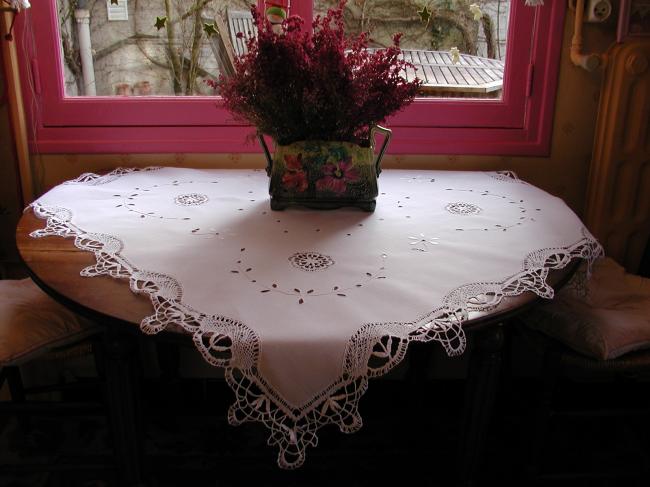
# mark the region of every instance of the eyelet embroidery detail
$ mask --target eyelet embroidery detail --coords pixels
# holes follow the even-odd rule
[[[188,221],[192,220],[186,211],[175,215],[171,214],[163,214],[155,207],[148,206],[141,198],[153,194],[161,188],[179,187],[187,185],[195,186],[202,185],[208,185],[218,184],[219,180],[200,180],[196,181],[192,180],[175,180],[171,182],[163,184],[156,184],[146,187],[135,186],[132,191],[122,191],[112,195],[119,200],[115,208],[121,208],[143,219],[152,219],[184,221]],[[183,207],[193,207],[202,205],[208,202],[209,198],[206,194],[193,192],[177,195],[173,200],[176,205]],[[210,231],[206,232],[200,228],[191,230],[193,234],[199,233],[203,234],[208,233],[215,233]]]
[[[31,233],[33,237],[57,236],[72,238],[77,248],[94,254],[96,262],[82,271],[82,275],[90,277],[105,276],[128,280],[132,290],[150,297],[154,313],[141,321],[141,331],[153,335],[171,326],[180,327],[193,336],[195,346],[209,364],[224,368],[226,380],[236,396],[228,414],[229,423],[234,425],[252,421],[263,423],[270,431],[269,443],[279,448],[278,463],[281,468],[294,469],[304,464],[307,446],[316,446],[318,429],[331,424],[348,433],[358,430],[362,423],[358,410],[359,402],[367,388],[369,379],[386,373],[402,361],[411,341],[435,341],[441,344],[449,356],[460,355],[466,347],[463,326],[471,311],[482,311],[498,306],[504,297],[515,296],[531,291],[545,298],[553,297],[553,290],[546,282],[549,270],[563,268],[576,258],[583,258],[590,264],[604,253],[602,248],[587,230],[583,228],[583,238],[566,247],[546,248],[530,253],[524,260],[520,271],[501,281],[470,284],[452,290],[438,307],[413,322],[367,323],[350,338],[339,379],[302,408],[297,409],[286,403],[266,382],[257,369],[260,357],[260,337],[243,323],[224,316],[204,314],[183,303],[182,287],[173,277],[137,268],[122,255],[123,243],[114,236],[85,232],[72,222],[72,214],[68,209],[35,203],[30,206],[37,217],[47,220],[45,228]]]
[[[476,205],[471,203],[461,202],[454,202],[449,204],[444,208],[450,213],[460,215],[475,215],[481,213],[482,209]]]
[[[323,271],[335,264],[335,263],[331,257],[317,252],[300,252],[294,254],[288,259],[292,266],[306,272]]]
[[[411,241],[410,244],[412,246],[412,250],[423,252],[428,252],[431,245],[440,245],[439,237],[429,237],[422,233],[420,233],[419,236],[410,236],[409,239]]]
[[[208,196],[204,194],[194,193],[190,193],[177,196],[174,201],[177,205],[186,206],[197,206],[202,205],[208,202],[209,200]]]
[[[357,280],[344,283],[339,283],[331,287],[300,288],[280,280],[276,282],[262,280],[257,276],[255,267],[246,261],[246,248],[241,248],[240,253],[240,259],[236,262],[237,266],[231,270],[232,274],[238,275],[246,279],[252,284],[258,287],[262,294],[271,293],[280,294],[297,298],[298,304],[304,304],[308,299],[326,296],[335,296],[343,298],[347,298],[350,293],[366,286],[373,281],[387,279],[385,262],[388,257],[385,253],[381,254],[379,263],[377,268],[370,269],[363,274],[359,275]],[[334,265],[335,261],[328,256],[315,252],[302,252],[290,257],[289,262],[293,257],[313,254],[329,260],[327,267]],[[309,270],[296,266],[301,270],[308,272],[323,270],[327,268]],[[310,260],[308,265],[316,262]],[[323,261],[317,261],[323,266]],[[308,262],[303,259],[303,263]]]

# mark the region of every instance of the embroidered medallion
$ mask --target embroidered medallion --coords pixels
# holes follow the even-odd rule
[[[564,268],[577,258],[592,262],[602,254],[602,248],[567,208],[530,185],[508,184],[480,175],[450,175],[449,186],[462,185],[462,189],[445,187],[446,173],[428,173],[424,186],[397,180],[400,173],[385,174],[386,203],[373,215],[342,211],[305,222],[304,213],[288,212],[279,217],[244,195],[263,191],[266,176],[248,182],[256,173],[212,171],[224,183],[215,188],[216,180],[194,181],[194,170],[165,169],[144,178],[137,174],[109,174],[116,179],[103,189],[78,181],[78,188],[55,189],[30,206],[37,217],[46,220],[45,228],[32,232],[31,237],[68,237],[80,251],[88,252],[95,262],[81,271],[81,276],[118,279],[151,302],[152,312],[139,324],[143,332],[154,335],[172,326],[186,331],[205,362],[222,368],[235,399],[227,415],[231,425],[257,421],[269,429],[269,443],[278,449],[278,464],[285,469],[299,468],[309,448],[317,445],[321,427],[336,427],[347,434],[358,430],[362,423],[358,406],[371,378],[386,374],[404,360],[410,343],[439,342],[450,357],[461,354],[465,348],[464,326],[473,312],[488,312],[503,300],[529,291],[548,299],[555,293],[547,281],[550,270]],[[275,355],[269,354],[268,339],[292,352],[298,342],[318,347],[324,332],[338,341],[331,361],[323,353],[322,375],[301,379],[302,362],[286,361],[282,349]],[[186,245],[182,259],[170,260],[157,252],[143,262],[135,242],[174,237],[179,245],[168,246],[177,258],[181,244]],[[491,275],[482,264],[484,253],[471,251],[490,242],[505,263]],[[216,291],[245,300],[234,315],[211,304]],[[479,217],[440,218],[453,204],[478,208]],[[204,194],[211,199],[186,205],[174,201],[183,192]],[[503,232],[525,225],[531,227],[517,234],[491,234],[482,242],[482,232]],[[223,239],[215,245],[198,242],[191,235]],[[331,320],[349,314],[351,320],[323,330]],[[186,207],[208,202],[218,208],[209,212]],[[94,214],[93,233],[77,226]],[[84,204],[84,196],[104,205],[101,212]],[[308,242],[318,242],[318,249],[326,253],[296,251],[313,248]],[[298,317],[280,330],[283,316]],[[287,387],[274,383],[277,377],[289,379]],[[141,229],[132,218],[148,219]],[[306,365],[313,361],[313,354],[303,354]],[[256,306],[243,309],[254,296]],[[302,272],[286,272],[290,264]],[[174,267],[185,280],[176,281]],[[148,240],[132,238],[146,233]],[[187,285],[199,278],[202,285]],[[386,299],[386,306],[372,306]],[[386,267],[387,254],[394,260]],[[429,192],[429,184],[441,186]],[[465,236],[454,232],[478,232]],[[86,176],[88,183],[98,178]]]
[[[481,213],[482,209],[476,205],[470,203],[462,202],[453,202],[455,203],[450,203],[444,208],[449,212],[453,214],[462,215],[475,215]]]
[[[186,206],[197,206],[202,205],[208,202],[209,200],[208,196],[204,194],[194,193],[190,193],[177,196],[174,201],[177,205]]]
[[[288,259],[293,266],[299,269],[307,272],[322,271],[332,266],[335,262],[329,256],[315,252],[300,252],[294,254]]]

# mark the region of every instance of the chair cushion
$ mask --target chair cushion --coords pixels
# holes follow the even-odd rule
[[[76,342],[98,331],[98,326],[70,311],[56,302],[37,287],[30,278],[21,280],[0,280],[0,366],[15,365],[26,362],[53,349]]]
[[[591,279],[585,283],[584,292],[577,292],[576,287],[568,286],[560,291],[552,302],[539,306],[524,319],[528,325],[562,342],[578,352],[602,360],[613,359],[632,351],[650,347],[650,279],[644,278],[626,273],[624,269],[609,257],[595,263]]]

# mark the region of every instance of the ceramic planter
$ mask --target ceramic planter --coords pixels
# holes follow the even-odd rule
[[[272,157],[261,133],[258,137],[267,157],[267,173],[270,178],[269,192],[271,197],[271,209],[282,210],[291,205],[298,205],[318,209],[334,209],[349,206],[357,207],[367,211],[374,211],[378,192],[377,179],[381,171],[381,161],[391,137],[391,130],[377,126],[371,130],[372,145],[368,148],[347,142],[310,140],[297,142],[287,145],[277,145]],[[376,159],[374,151],[374,137],[377,131],[386,136],[381,149]]]

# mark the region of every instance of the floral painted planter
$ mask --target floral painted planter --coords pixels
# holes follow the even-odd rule
[[[271,209],[282,210],[291,205],[298,205],[318,209],[334,209],[349,206],[358,207],[366,211],[374,211],[378,192],[377,179],[381,171],[381,161],[391,137],[391,130],[376,126],[371,132],[372,147],[363,147],[347,142],[325,141],[301,141],[286,145],[278,145],[272,157],[263,138],[259,135],[260,142],[264,148],[268,163],[267,170],[270,180]],[[378,131],[384,134],[385,139],[379,154],[375,161],[374,146],[374,135]]]

